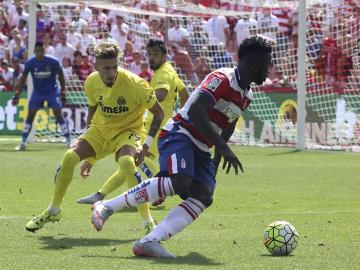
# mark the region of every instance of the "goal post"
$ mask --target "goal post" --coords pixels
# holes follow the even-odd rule
[[[76,34],[94,36],[97,43],[104,38],[114,38],[124,51],[120,65],[137,73],[140,68],[132,64],[135,58],[128,51],[138,52],[142,61],[146,62],[146,51],[145,46],[149,38],[160,38],[165,40],[169,50],[169,59],[174,65],[190,91],[200,82],[208,72],[221,67],[234,67],[237,62],[236,47],[244,36],[254,34],[263,34],[274,42],[273,58],[274,62],[267,81],[262,85],[253,87],[254,98],[251,104],[238,121],[231,142],[244,145],[279,146],[295,147],[299,149],[329,149],[357,151],[360,147],[360,22],[360,4],[351,0],[221,0],[219,7],[207,7],[196,5],[184,0],[130,1],[85,1],[80,3],[69,1],[40,1],[30,0],[30,14],[36,14],[40,7],[45,21],[51,24],[54,41],[58,39],[58,33],[69,33],[76,16]],[[68,101],[63,110],[65,117],[69,122],[73,137],[77,137],[86,130],[86,119],[87,109],[82,80],[75,76],[69,76],[66,82],[67,86],[66,96]],[[35,124],[35,141],[58,141],[61,137],[51,113],[46,111],[40,111]],[[78,21],[78,11],[85,5],[92,11],[102,12],[107,19],[105,23],[83,33]],[[36,16],[30,16],[29,28],[29,52],[32,53],[32,47],[35,42]],[[117,15],[120,17],[126,33],[126,39],[122,40],[114,32]],[[178,24],[185,33],[187,43],[175,42],[178,37],[171,36],[172,30]],[[221,40],[218,33],[222,27],[228,27],[230,35],[228,40]],[[181,57],[190,59],[185,65],[178,60],[178,50],[182,53]],[[90,43],[88,37],[81,45]],[[89,27],[93,27],[91,22],[86,22]],[[213,19],[223,17],[227,20]]]
[[[306,11],[306,0],[302,0],[304,1],[299,1],[299,26],[298,45],[299,43],[298,52],[298,63],[297,67],[298,71],[297,90],[297,149],[304,150],[306,146],[305,137],[306,108],[306,68],[305,70],[306,64],[305,60],[306,58],[306,20],[307,16]]]

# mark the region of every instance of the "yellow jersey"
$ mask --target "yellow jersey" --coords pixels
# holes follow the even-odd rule
[[[147,81],[128,71],[119,67],[116,80],[111,87],[107,87],[102,80],[98,72],[94,72],[88,76],[84,84],[85,92],[89,106],[97,106],[96,111],[91,121],[91,126],[95,126],[102,134],[105,139],[111,139],[126,130],[132,130],[146,134],[144,127],[144,112],[154,106],[156,99],[154,92]]]
[[[161,124],[161,128],[166,122],[173,115],[179,91],[185,90],[185,85],[179,77],[177,73],[173,67],[169,62],[165,62],[160,68],[156,70],[150,82],[150,86],[156,91],[158,89],[163,89],[167,91],[167,94],[164,100],[160,102],[161,105],[164,111],[164,117]],[[146,117],[146,126],[147,130],[150,127],[153,117],[152,113],[148,113]]]

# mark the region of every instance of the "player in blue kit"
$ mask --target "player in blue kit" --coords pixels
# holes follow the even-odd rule
[[[69,129],[64,117],[63,119],[61,110],[62,104],[65,100],[65,81],[62,69],[58,60],[55,58],[45,55],[45,50],[42,42],[36,42],[34,50],[35,56],[28,60],[25,64],[25,68],[22,76],[17,86],[15,94],[12,101],[12,105],[17,105],[19,101],[19,96],[24,85],[28,74],[31,73],[33,82],[33,91],[28,104],[28,114],[23,125],[22,138],[21,144],[15,148],[15,150],[24,151],[26,148],[26,141],[31,130],[33,121],[38,110],[43,107],[44,102],[47,101],[48,107],[52,108],[55,117],[61,128],[62,133],[66,138],[66,142],[69,148],[71,141]],[[61,89],[60,91],[57,81],[57,74]]]

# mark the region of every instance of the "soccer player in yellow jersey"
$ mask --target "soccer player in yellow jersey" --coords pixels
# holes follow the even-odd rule
[[[119,166],[112,178],[125,179],[130,187],[138,184],[136,177],[136,166],[142,163],[154,138],[158,131],[164,115],[162,108],[156,98],[153,90],[146,81],[128,71],[117,66],[120,52],[119,48],[115,43],[107,42],[102,42],[95,47],[96,71],[86,79],[84,87],[88,102],[88,129],[80,138],[76,146],[65,153],[55,176],[55,185],[51,202],[49,206],[43,213],[29,221],[26,226],[27,230],[33,232],[43,227],[45,223],[59,221],[61,217],[60,206],[68,186],[71,182],[75,166],[82,160],[91,157],[100,157],[115,152],[115,159]],[[150,223],[154,223],[150,214],[148,204],[141,204],[138,208],[142,217]],[[146,138],[146,130],[144,126],[144,114],[146,110],[150,111],[154,116]],[[145,142],[141,145],[145,137]]]
[[[162,127],[173,114],[178,96],[179,94],[181,106],[187,101],[189,95],[184,84],[172,66],[167,60],[167,49],[163,41],[160,40],[150,39],[147,45],[147,50],[149,65],[154,72],[150,85],[155,90],[155,94],[164,111],[164,117],[161,125]],[[123,180],[113,177],[108,180],[99,191],[86,197],[80,198],[77,202],[81,204],[92,204],[100,200],[104,199],[106,195],[113,191],[121,185]],[[158,173],[159,169],[157,163],[158,156],[157,143],[158,134],[154,137],[154,141],[151,145],[144,162],[139,166],[149,178]],[[93,164],[96,160],[86,160],[81,169],[81,176],[85,178],[88,176]],[[153,120],[153,114],[147,114],[145,125],[146,129],[149,129]]]

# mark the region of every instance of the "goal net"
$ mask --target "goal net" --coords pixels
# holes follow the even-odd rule
[[[211,71],[222,67],[235,67],[237,60],[236,49],[239,43],[248,35],[261,34],[272,40],[274,45],[273,56],[273,64],[268,78],[264,85],[253,87],[254,99],[248,109],[240,118],[231,142],[246,145],[276,145],[295,146],[297,141],[297,127],[298,117],[305,117],[305,140],[307,148],[354,150],[360,148],[360,41],[360,5],[358,1],[346,0],[308,0],[306,10],[306,53],[305,66],[300,68],[306,69],[305,116],[298,115],[297,85],[298,81],[298,1],[272,0],[183,1],[179,0],[160,0],[156,1],[86,1],[82,3],[64,2],[36,2],[36,12],[43,28],[37,22],[37,38],[44,39],[50,38],[53,45],[59,44],[63,35],[89,62],[93,61],[92,50],[96,43],[104,39],[114,39],[124,51],[120,61],[122,66],[148,79],[150,75],[147,68],[145,47],[149,38],[163,39],[169,48],[169,59],[174,65],[190,91]],[[66,105],[63,111],[71,129],[73,138],[79,136],[86,128],[87,109],[83,88],[83,80],[86,76],[86,70],[82,73],[75,72],[74,67],[67,77]],[[35,139],[50,141],[61,137],[50,111],[44,110],[39,112],[35,127]],[[195,4],[196,1],[205,5]]]

